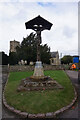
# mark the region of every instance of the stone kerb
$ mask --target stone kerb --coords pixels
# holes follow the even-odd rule
[[[73,106],[74,102],[75,103],[77,99],[77,93],[74,87],[75,98],[74,96],[74,98],[70,104],[54,112],[44,113],[40,114],[42,113],[35,114],[31,114],[26,112],[23,112],[19,110],[17,110],[13,107],[8,105],[4,95],[5,91],[5,90],[4,88],[3,97],[3,103],[5,106],[7,108],[11,111],[23,117],[24,118],[55,118],[56,116],[57,115],[63,112]],[[5,86],[5,89],[8,81],[8,78]],[[8,74],[8,76],[9,76],[9,75]]]

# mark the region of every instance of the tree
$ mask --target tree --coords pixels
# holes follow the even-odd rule
[[[28,64],[30,61],[36,62],[37,56],[37,41],[36,34],[32,33],[30,35],[25,38],[24,37],[22,43],[21,41],[21,46],[16,48],[17,49],[17,53],[19,60],[24,59],[22,60],[27,60]],[[50,47],[47,46],[47,44],[43,45],[40,45],[40,49],[41,57],[42,62],[45,63],[49,64],[49,60],[51,56],[50,53]]]
[[[18,64],[18,59],[19,61],[18,56],[16,52],[10,52],[9,55],[9,64],[12,65]]]
[[[50,47],[47,46],[47,44],[43,45],[41,45],[41,50],[40,48],[41,56],[41,61],[44,63],[49,64],[50,62],[51,55],[50,52]]]
[[[36,47],[36,43],[35,34],[31,33],[30,35],[25,38],[24,37],[22,43],[21,41],[21,46],[16,48],[17,49],[17,53],[19,60],[24,59],[22,60],[27,60],[28,64],[30,61],[35,61],[36,57],[36,50],[37,52]]]
[[[68,64],[73,62],[73,57],[69,55],[67,55],[62,58],[61,59],[61,64]]]
[[[0,58],[1,56],[0,63],[0,64],[4,65],[8,65],[8,56],[9,55],[5,54],[5,52],[0,52]]]

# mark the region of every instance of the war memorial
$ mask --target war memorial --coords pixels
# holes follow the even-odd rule
[[[50,30],[52,25],[53,24],[44,19],[40,16],[37,17],[25,23],[26,27],[26,29],[34,29],[32,30],[36,31],[37,37],[37,42],[36,40],[37,44],[37,59],[34,70],[34,74],[31,76],[25,79],[22,79],[20,86],[18,87],[18,91],[27,90],[43,90],[45,86],[45,89],[49,89],[60,88],[64,88],[55,81],[51,78],[49,77],[51,76],[45,76],[44,73],[42,63],[40,60],[40,45],[42,41],[41,37],[41,33],[42,31],[48,29],[46,30]]]
[[[44,71],[40,56],[40,44],[42,43],[41,32],[44,30],[50,30],[53,24],[43,18],[40,15],[25,23],[26,29],[31,29],[35,31],[37,36],[36,42],[37,44],[37,50],[36,63],[34,69],[34,71],[30,72],[29,71],[23,72],[10,72],[8,78],[3,94],[3,102],[6,108],[19,115],[23,118],[54,118],[60,113],[70,108],[75,102],[77,98],[77,95],[75,89],[72,84],[69,78],[66,74],[64,70],[54,70]]]

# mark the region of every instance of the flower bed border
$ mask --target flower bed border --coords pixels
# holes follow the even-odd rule
[[[26,112],[22,112],[19,110],[18,110],[11,106],[7,104],[6,100],[4,95],[6,87],[8,82],[9,75],[8,73],[8,77],[4,88],[3,94],[2,98],[3,96],[3,102],[4,106],[10,110],[11,111],[23,117],[24,118],[55,118],[56,116],[57,115],[72,107],[75,102],[76,102],[77,98],[77,93],[75,87],[74,88],[75,97],[74,98],[70,104],[60,109],[55,112],[44,113],[32,114]]]

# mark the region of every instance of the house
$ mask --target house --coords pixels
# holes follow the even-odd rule
[[[50,64],[53,65],[60,65],[59,55],[58,51],[54,52],[51,52]]]

